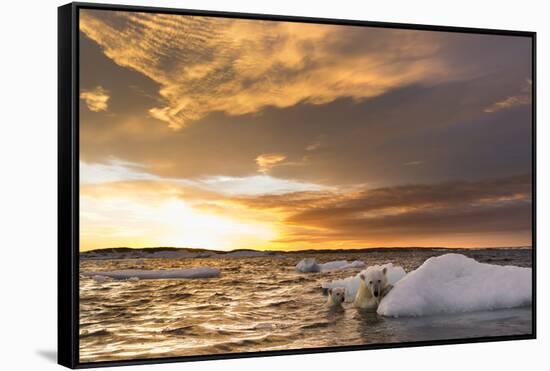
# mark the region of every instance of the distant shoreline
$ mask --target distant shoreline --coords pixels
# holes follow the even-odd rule
[[[403,247],[395,246],[393,247],[379,247],[359,248],[337,249],[312,249],[290,250],[267,250],[245,249],[219,250],[200,248],[178,247],[144,247],[140,248],[124,247],[118,247],[102,248],[90,250],[80,251],[80,253],[117,252],[144,251],[178,251],[199,252],[228,253],[243,251],[270,252],[277,253],[292,253],[315,252],[353,252],[378,251],[392,249],[406,250],[407,249],[413,250],[414,249],[472,249],[532,249],[532,246],[499,246],[477,247],[453,247],[437,246],[433,247],[425,246],[405,246]]]
[[[436,250],[447,250],[451,251],[462,250],[509,250],[514,249],[531,250],[532,246],[512,246],[508,247],[383,247],[369,248],[347,249],[310,249],[286,251],[272,250],[237,249],[228,251],[197,248],[161,247],[136,248],[121,247],[97,249],[79,252],[82,259],[89,259],[123,257],[145,258],[149,257],[170,258],[198,258],[221,257],[253,257],[291,255],[296,254],[340,254],[369,253],[395,251]]]

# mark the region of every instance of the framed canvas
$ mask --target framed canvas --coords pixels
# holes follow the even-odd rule
[[[72,3],[59,8],[59,148],[58,363],[72,368],[342,351],[536,338],[535,91],[535,32],[528,32],[128,6]]]

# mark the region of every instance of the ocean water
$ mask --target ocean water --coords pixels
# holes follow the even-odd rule
[[[531,267],[531,249],[487,249],[454,251],[447,249],[392,249],[356,253],[300,253],[248,258],[138,259],[80,260],[80,273],[126,269],[170,269],[206,266],[221,269],[219,278],[179,280],[132,280],[99,282],[86,275],[80,274],[80,362],[87,362],[170,357],[177,356],[222,354],[241,352],[313,348],[366,344],[395,343],[414,341],[528,334],[532,332],[531,307],[525,307],[491,311],[418,317],[389,318],[357,310],[347,302],[342,310],[328,308],[320,283],[354,275],[361,269],[356,269],[319,273],[300,273],[295,271],[295,266],[302,258],[315,257],[319,263],[337,260],[362,260],[368,265],[390,263],[402,266],[407,272],[415,269],[430,257],[456,251],[484,263]]]

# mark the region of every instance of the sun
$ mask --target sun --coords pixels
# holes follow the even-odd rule
[[[166,230],[164,238],[173,244],[180,246],[199,248],[227,250],[239,248],[256,248],[260,245],[265,245],[271,240],[276,238],[277,234],[273,227],[265,223],[251,220],[232,218],[198,210],[181,200],[172,200],[167,202],[161,207],[155,210],[155,219],[165,227],[162,228]]]
[[[81,194],[81,207],[83,211],[80,218],[81,236],[81,250],[110,247],[152,247],[165,246],[199,248],[221,250],[229,250],[246,248],[255,249],[265,249],[272,245],[270,241],[276,239],[279,233],[273,224],[257,215],[244,215],[235,210],[234,216],[227,211],[205,210],[195,206],[192,201],[164,195],[145,194],[141,192],[114,192],[110,189],[111,193],[107,196],[98,197],[85,194]]]

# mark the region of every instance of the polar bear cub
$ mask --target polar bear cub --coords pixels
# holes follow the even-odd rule
[[[327,305],[333,307],[341,307],[343,302],[345,301],[345,288],[340,287],[338,288],[329,288],[328,290],[328,294]]]
[[[359,275],[360,281],[359,287],[356,294],[354,302],[354,306],[358,308],[370,310],[376,310],[381,300],[391,289],[392,285],[388,284],[387,272],[387,268],[385,267],[381,269],[372,267]]]

